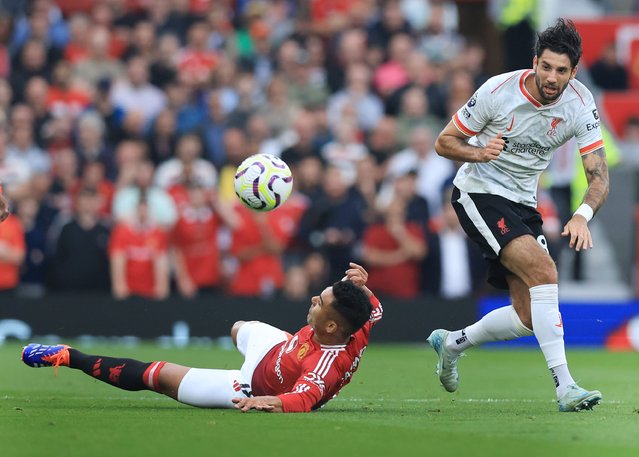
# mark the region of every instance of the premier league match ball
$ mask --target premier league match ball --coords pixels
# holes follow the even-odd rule
[[[250,209],[258,211],[270,211],[282,205],[289,197],[292,189],[293,181],[291,172],[287,164],[279,158],[269,154],[256,154],[245,159],[238,167],[235,176],[235,192],[242,203]]]

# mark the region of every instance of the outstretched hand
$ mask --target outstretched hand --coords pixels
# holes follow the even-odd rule
[[[586,219],[582,216],[576,213],[568,222],[565,226],[561,235],[570,237],[569,246],[572,250],[573,246],[577,251],[580,251],[581,249],[586,250],[593,247],[592,235],[588,227]]]
[[[365,286],[367,281],[368,275],[367,271],[361,266],[353,262],[349,263],[350,268],[345,271],[346,275],[342,280],[349,280],[353,282],[357,286],[361,287]]]
[[[258,396],[257,397],[243,398],[233,398],[232,401],[235,404],[235,408],[240,410],[243,412],[247,412],[252,409],[267,412],[282,412],[282,402],[277,396]]]

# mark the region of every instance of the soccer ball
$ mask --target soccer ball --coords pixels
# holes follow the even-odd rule
[[[291,172],[287,164],[279,158],[269,154],[256,154],[244,160],[237,169],[234,182],[235,192],[242,203],[250,209],[258,211],[270,211],[282,205],[289,197],[292,189],[293,181]]]

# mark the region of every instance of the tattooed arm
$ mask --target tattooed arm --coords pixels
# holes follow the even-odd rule
[[[588,188],[584,197],[583,203],[588,204],[593,210],[596,213],[603,204],[608,195],[609,189],[609,179],[607,162],[604,148],[603,147],[583,156],[582,160],[588,183]]]
[[[588,183],[588,188],[583,199],[583,203],[587,204],[596,213],[601,207],[608,196],[609,188],[609,179],[607,162],[604,148],[603,147],[583,156],[582,161]],[[575,213],[565,226],[561,236],[570,236],[569,246],[579,251],[582,249],[586,250],[593,247],[592,237],[587,225],[587,221],[585,217],[580,214]]]

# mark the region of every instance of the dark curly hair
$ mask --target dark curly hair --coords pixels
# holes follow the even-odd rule
[[[538,59],[540,58],[543,51],[547,49],[558,54],[565,54],[569,57],[572,69],[578,64],[582,54],[582,42],[581,37],[572,21],[558,18],[554,26],[549,27],[545,30],[537,35],[537,40],[534,51]]]
[[[344,320],[348,326],[345,333],[352,334],[358,330],[369,320],[372,310],[372,306],[370,300],[362,288],[356,285],[349,279],[344,281],[338,281],[333,284],[332,289],[335,299],[332,304],[333,308]]]

